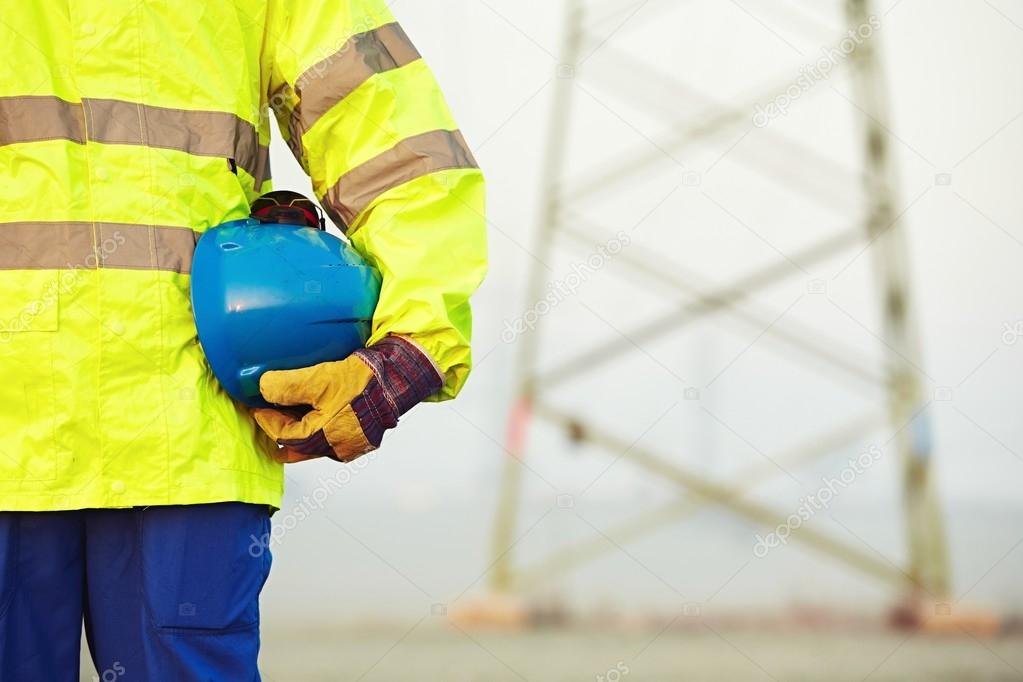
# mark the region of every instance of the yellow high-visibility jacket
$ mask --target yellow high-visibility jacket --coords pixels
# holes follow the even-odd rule
[[[279,506],[284,472],[268,455],[273,445],[217,384],[198,344],[190,304],[190,262],[196,239],[206,228],[247,216],[250,201],[270,188],[268,157],[271,112],[331,216],[343,226],[352,242],[384,276],[371,344],[392,332],[410,337],[429,353],[447,377],[439,399],[455,396],[470,370],[470,298],[485,272],[484,188],[481,174],[453,120],[431,73],[381,0],[49,0],[5,3],[0,22],[0,384],[0,511],[99,508],[236,501]]]

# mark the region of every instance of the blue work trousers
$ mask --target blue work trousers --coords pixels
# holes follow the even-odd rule
[[[0,682],[78,682],[82,623],[100,682],[247,682],[258,681],[259,595],[270,570],[268,507],[238,503],[59,512],[0,512]]]

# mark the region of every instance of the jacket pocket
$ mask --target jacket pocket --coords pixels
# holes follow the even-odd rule
[[[3,377],[0,387],[0,430],[4,438],[0,446],[0,481],[34,482],[55,480],[57,473],[57,458],[54,439],[54,405],[53,346],[59,323],[59,272],[55,270],[0,270],[0,373]]]
[[[52,270],[14,270],[0,272],[0,343],[10,343],[14,334],[29,332],[55,332],[58,328],[59,272]]]

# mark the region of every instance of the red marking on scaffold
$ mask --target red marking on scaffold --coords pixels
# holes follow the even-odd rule
[[[514,404],[509,414],[506,437],[507,451],[518,460],[524,451],[526,439],[528,435],[528,428],[533,414],[532,405],[529,399],[521,396]]]

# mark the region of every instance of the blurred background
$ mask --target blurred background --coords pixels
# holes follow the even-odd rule
[[[344,469],[328,462],[289,467],[287,501],[274,519],[274,571],[263,597],[265,675],[267,680],[978,680],[1023,678],[1023,580],[1023,382],[1023,204],[1019,166],[1023,151],[1023,6],[1015,0],[455,0],[425,4],[397,0],[390,5],[437,75],[489,181],[491,273],[475,301],[475,372],[459,401],[415,409],[376,454]],[[309,191],[309,185],[282,143],[273,158],[277,187]]]

